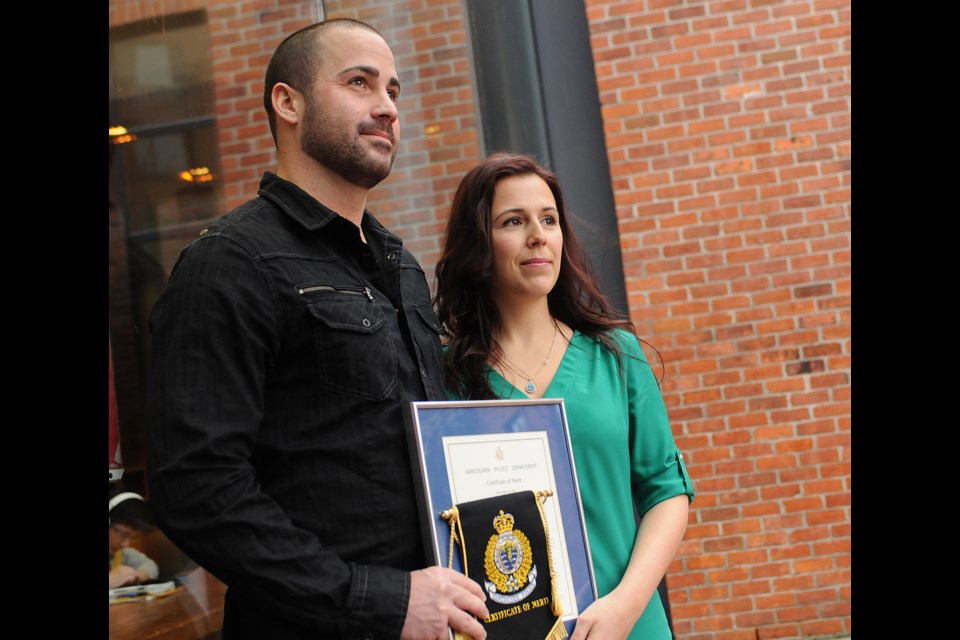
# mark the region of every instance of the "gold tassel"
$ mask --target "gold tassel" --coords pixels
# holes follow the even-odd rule
[[[548,523],[542,508],[542,503],[548,497],[554,495],[551,490],[535,491],[536,499],[536,503],[541,517],[545,535],[548,557],[548,562],[551,585],[552,613],[558,617],[562,615],[562,606],[558,597],[558,588],[556,575],[552,560],[552,553]],[[559,637],[566,637],[565,627],[561,624],[564,635]],[[554,637],[552,632],[549,638]]]
[[[558,618],[551,631],[545,638],[544,640],[560,640],[569,636],[565,626],[562,620]]]

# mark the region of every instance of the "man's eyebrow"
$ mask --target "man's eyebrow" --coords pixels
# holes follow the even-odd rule
[[[349,67],[341,71],[341,74],[345,74],[351,72],[359,71],[376,78],[379,78],[380,74],[378,69],[367,65],[358,65]],[[393,77],[389,80],[388,85],[400,89],[400,83],[398,79]]]

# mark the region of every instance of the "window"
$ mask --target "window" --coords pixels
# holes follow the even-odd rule
[[[143,492],[144,373],[149,352],[148,316],[182,247],[212,220],[220,215],[222,194],[210,55],[211,47],[204,10],[124,24],[110,29],[109,64],[110,153],[109,189],[110,203],[110,334],[118,414],[122,436],[120,443],[125,483]]]

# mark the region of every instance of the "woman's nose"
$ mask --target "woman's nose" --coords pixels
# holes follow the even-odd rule
[[[532,245],[541,244],[545,241],[545,235],[543,226],[541,225],[539,221],[534,221],[529,225],[528,243]]]

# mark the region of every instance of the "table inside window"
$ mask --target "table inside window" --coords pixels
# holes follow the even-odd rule
[[[109,605],[109,640],[143,640],[150,639],[173,640],[219,640],[222,627],[224,594],[227,586],[200,567],[192,572],[178,579],[179,584],[172,593],[141,601]]]

